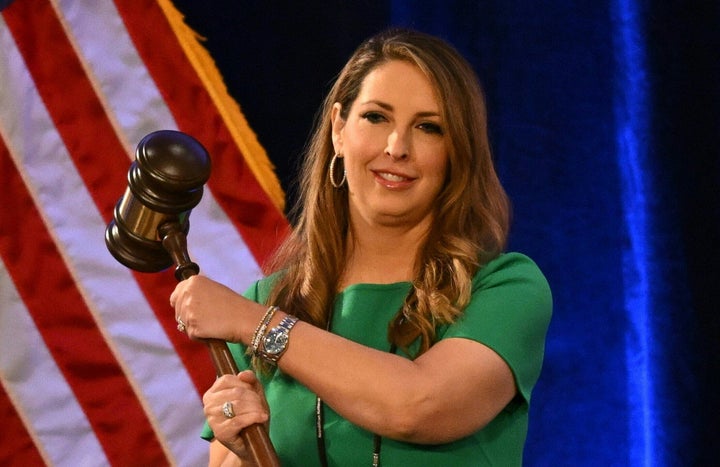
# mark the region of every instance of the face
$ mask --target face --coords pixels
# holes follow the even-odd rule
[[[342,120],[340,103],[333,108],[333,141],[336,153],[343,155],[349,192],[350,218],[354,225],[406,226],[429,225],[432,220],[433,205],[444,183],[448,162],[446,127],[432,84],[416,65],[402,61],[390,61],[373,70],[365,79],[358,96],[352,104],[346,120]]]

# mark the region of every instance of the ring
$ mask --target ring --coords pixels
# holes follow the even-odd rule
[[[233,404],[230,402],[225,402],[222,407],[222,411],[225,417],[229,419],[234,417],[235,415],[233,408]]]
[[[178,324],[177,323],[177,327],[178,331],[183,332],[183,333],[186,332],[186,324],[182,321],[180,317],[177,317],[176,320]]]

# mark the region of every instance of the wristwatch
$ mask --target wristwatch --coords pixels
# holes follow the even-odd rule
[[[289,333],[298,320],[294,315],[286,315],[277,326],[273,328],[263,337],[262,344],[262,350],[259,355],[269,363],[276,364],[287,348],[289,341]]]

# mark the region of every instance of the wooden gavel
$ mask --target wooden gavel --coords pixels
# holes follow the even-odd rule
[[[186,239],[189,228],[189,216],[191,211],[199,202],[203,193],[203,186],[210,177],[210,159],[206,149],[195,139],[180,131],[162,130],[145,135],[136,148],[136,159],[131,165],[128,175],[128,188],[115,207],[114,217],[106,229],[105,240],[110,253],[122,264],[131,269],[143,272],[156,272],[164,270],[175,263],[175,277],[181,281],[199,273],[199,266],[189,258]],[[240,434],[251,458],[258,467],[275,467],[280,465],[277,455],[262,424],[255,424],[244,429]],[[238,374],[238,368],[226,343],[218,339],[205,339],[218,377],[227,374]]]

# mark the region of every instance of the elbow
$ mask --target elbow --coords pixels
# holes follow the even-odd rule
[[[431,444],[442,442],[438,437],[439,434],[435,428],[433,422],[438,416],[437,409],[429,397],[417,397],[413,398],[406,398],[402,402],[395,404],[391,410],[392,416],[385,418],[387,432],[384,436],[399,441],[426,444]]]
[[[484,428],[498,414],[493,411],[476,410],[469,407],[463,411],[459,411],[441,404],[434,398],[429,396],[409,399],[401,403],[396,404],[393,409],[388,409],[390,415],[383,418],[384,433],[377,432],[383,436],[398,441],[419,444],[442,444],[458,440]],[[472,410],[472,414],[467,412]]]
[[[411,411],[406,411],[396,415],[392,424],[389,428],[391,430],[390,437],[399,441],[412,442],[416,439],[420,433],[420,426],[417,415]]]

